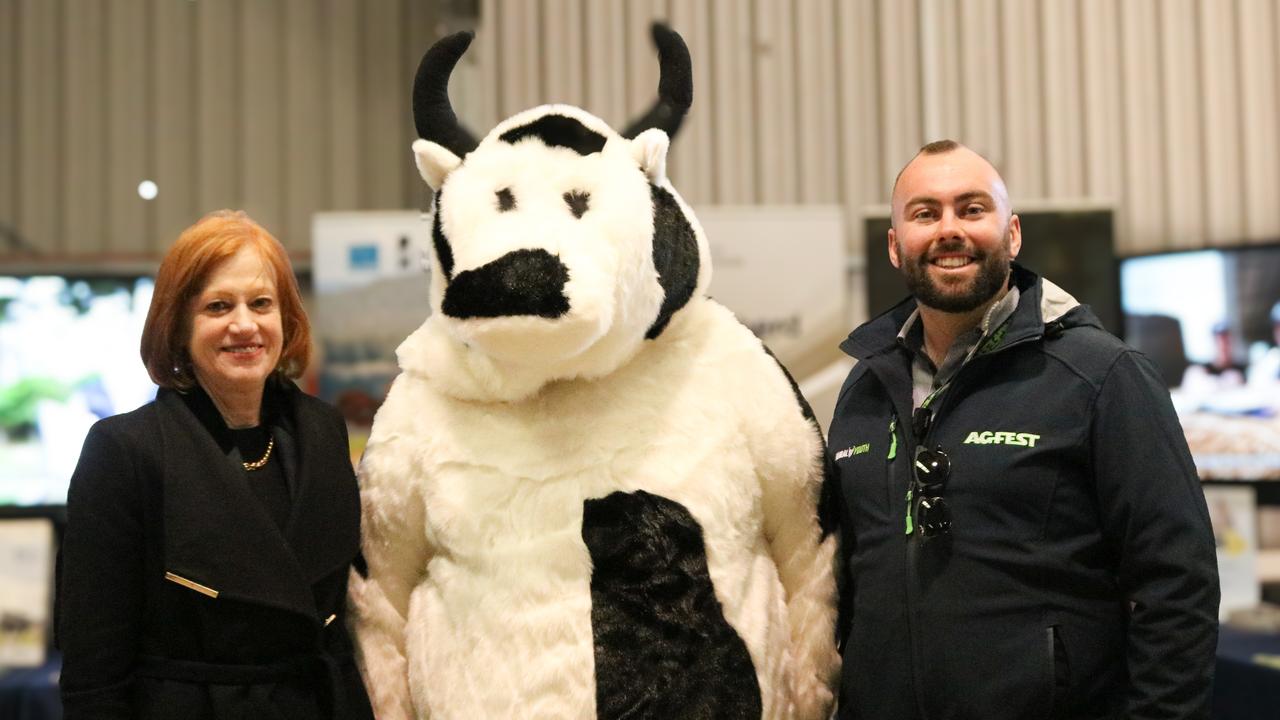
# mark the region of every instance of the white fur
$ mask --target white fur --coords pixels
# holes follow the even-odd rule
[[[651,128],[638,135],[632,142],[633,154],[638,164],[651,182],[661,184],[666,180],[666,157],[669,146],[669,138],[665,132],[656,128]]]
[[[766,718],[823,718],[830,710],[838,660],[834,647],[834,536],[820,540],[815,511],[821,483],[821,437],[802,414],[782,371],[748,330],[703,293],[710,278],[710,255],[697,220],[665,179],[666,135],[656,130],[629,142],[580,109],[555,106],[608,136],[604,152],[585,157],[532,142],[506,147],[496,136],[547,111],[539,108],[506,121],[443,180],[443,225],[460,272],[522,247],[547,247],[570,268],[570,315],[553,320],[523,317],[458,321],[441,315],[444,276],[436,266],[432,316],[397,351],[402,369],[379,413],[360,470],[368,579],[353,578],[351,604],[359,660],[379,718],[591,718],[596,714],[590,591],[591,557],[581,537],[583,500],[642,489],[682,504],[704,532],[709,573],[728,622],[744,640],[757,673]],[[674,194],[696,231],[701,259],[698,290],[657,339],[643,339],[664,297],[653,268],[648,177]],[[581,220],[562,210],[561,191],[578,186],[591,193],[591,209]],[[495,213],[491,205],[494,190],[511,186],[520,212]]]
[[[461,163],[460,159],[450,151],[440,145],[420,138],[412,144],[416,164],[423,179],[434,190],[439,189],[447,176]]]

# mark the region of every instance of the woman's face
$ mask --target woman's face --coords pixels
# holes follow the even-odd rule
[[[271,267],[254,248],[246,246],[214,269],[206,284],[195,297],[188,309],[192,324],[188,350],[196,378],[207,391],[214,395],[260,391],[279,361],[283,342],[282,323],[276,286]]]

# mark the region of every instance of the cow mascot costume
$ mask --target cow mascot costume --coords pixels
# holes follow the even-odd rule
[[[664,173],[668,142],[692,101],[689,51],[676,33],[659,25],[653,29],[661,60],[660,100],[623,135],[577,107],[549,104],[514,115],[477,143],[458,123],[447,96],[448,76],[472,39],[468,32],[446,37],[426,52],[415,81],[416,163],[435,194],[430,318],[397,349],[401,371],[377,415],[361,468],[366,576],[353,578],[351,601],[360,664],[379,719],[438,718],[826,718],[839,662],[835,647],[834,533],[818,518],[823,479],[821,434],[786,373],[750,331],[706,295],[711,258],[703,231]]]

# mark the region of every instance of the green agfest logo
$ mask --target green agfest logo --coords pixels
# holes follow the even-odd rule
[[[1041,436],[1037,434],[1005,431],[975,431],[969,433],[963,444],[974,444],[987,445],[992,444],[1030,447],[1034,447]]]

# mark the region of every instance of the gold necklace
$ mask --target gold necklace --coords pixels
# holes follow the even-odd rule
[[[269,442],[263,456],[258,460],[251,462],[241,462],[246,471],[254,471],[259,469],[266,465],[272,452],[274,444],[274,437],[269,435]]]

